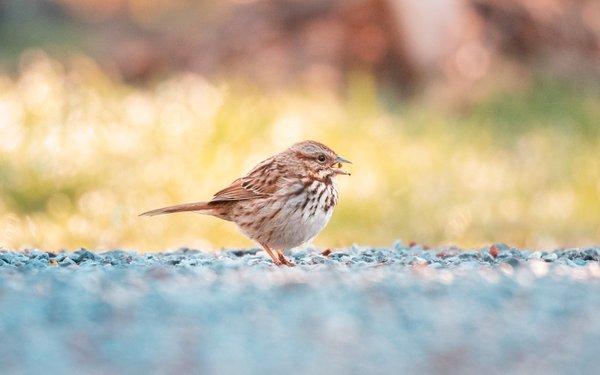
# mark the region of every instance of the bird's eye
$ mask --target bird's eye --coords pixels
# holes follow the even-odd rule
[[[326,160],[326,159],[325,155],[321,154],[317,157],[317,159],[320,163],[324,163]]]

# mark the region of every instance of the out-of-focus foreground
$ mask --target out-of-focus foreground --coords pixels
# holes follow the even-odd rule
[[[184,246],[203,247],[248,245],[231,224],[189,214],[147,219],[136,214],[157,206],[206,199],[263,158],[305,138],[319,139],[353,161],[352,176],[340,180],[341,203],[327,229],[318,237],[317,244],[337,247],[353,243],[388,244],[396,238],[428,243],[456,243],[465,247],[500,241],[522,246],[582,246],[600,241],[600,85],[599,74],[600,6],[595,1],[478,1],[464,2],[442,1],[258,1],[244,2],[50,1],[0,1],[0,205],[0,247],[137,247],[147,249]]]
[[[324,374],[337,373],[418,374],[491,373],[527,374],[531,373],[594,374],[600,365],[596,344],[600,339],[600,321],[597,317],[600,300],[600,247],[546,253],[521,251],[500,245],[474,252],[441,250],[423,251],[419,245],[409,248],[398,245],[390,248],[349,248],[334,252],[329,259],[309,250],[292,250],[291,259],[299,265],[294,268],[275,268],[264,252],[224,251],[218,254],[189,250],[158,254],[144,254],[115,251],[100,253],[85,251],[52,254],[40,251],[0,252],[0,332],[5,339],[0,340],[0,365],[3,373],[62,374],[101,373],[202,373],[255,374],[288,373]]]

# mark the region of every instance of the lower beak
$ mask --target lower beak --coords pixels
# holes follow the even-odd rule
[[[338,168],[334,168],[333,170],[336,175],[346,175],[350,176],[352,174],[348,172]]]

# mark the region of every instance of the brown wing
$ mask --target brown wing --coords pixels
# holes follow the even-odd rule
[[[246,200],[270,196],[278,190],[280,181],[279,182],[280,173],[278,172],[276,163],[272,158],[264,161],[258,165],[244,177],[237,179],[228,186],[215,194],[211,202],[233,201]]]

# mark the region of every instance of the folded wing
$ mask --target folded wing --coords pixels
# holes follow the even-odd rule
[[[245,176],[234,181],[227,187],[221,190],[215,194],[211,202],[237,201],[268,197],[272,195],[279,189],[280,179],[280,174],[274,161],[269,158],[256,167]]]

